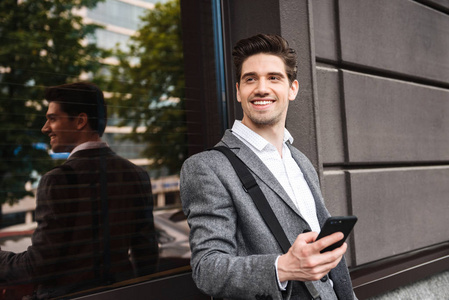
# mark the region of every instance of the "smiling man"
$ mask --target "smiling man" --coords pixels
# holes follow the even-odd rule
[[[63,104],[56,102],[50,102],[46,116],[47,120],[41,131],[50,137],[50,146],[54,153],[65,152],[70,152],[78,145],[89,142],[101,143],[101,138],[97,131],[89,130],[80,130],[89,123],[89,117],[84,111],[77,116],[71,116],[63,110]]]
[[[194,281],[200,289],[211,296],[229,299],[312,299],[312,293],[316,299],[355,299],[347,267],[343,256],[347,248],[346,244],[330,252],[319,253],[325,248],[342,239],[343,234],[337,233],[316,241],[320,228],[329,215],[320,192],[318,177],[310,161],[298,150],[292,146],[293,138],[285,127],[286,118],[289,102],[295,100],[299,86],[296,76],[297,60],[295,51],[289,47],[287,41],[280,36],[260,34],[240,41],[235,45],[233,53],[237,82],[237,99],[242,105],[244,119],[235,122],[231,130],[226,131],[222,139],[217,145],[230,148],[252,173],[292,246],[287,253],[283,252],[227,158],[219,151],[206,151],[190,157],[184,164],[181,171],[181,200],[191,228],[190,241],[192,253],[191,263]]]
[[[114,153],[101,138],[106,126],[106,107],[102,92],[93,84],[82,82],[47,88],[45,97],[49,104],[42,132],[50,137],[51,149],[55,152],[71,152],[68,160],[44,175],[39,182],[36,199],[37,203],[35,217],[38,225],[32,237],[32,244],[25,253],[0,252],[0,285],[5,286],[31,282],[35,286],[35,297],[39,299],[52,298],[85,289],[109,284],[153,272],[158,258],[158,249],[152,214],[153,204],[150,179],[144,170]]]

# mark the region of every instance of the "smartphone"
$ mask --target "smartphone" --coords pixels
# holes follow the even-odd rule
[[[341,246],[345,241],[348,236],[352,230],[354,226],[357,221],[357,216],[336,216],[334,217],[329,217],[325,222],[316,240],[337,232],[341,232],[345,235],[343,239],[328,247],[322,250],[321,253],[333,250]]]

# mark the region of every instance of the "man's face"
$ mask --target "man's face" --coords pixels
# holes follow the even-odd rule
[[[237,83],[237,100],[241,102],[244,115],[242,123],[254,130],[258,128],[280,126],[284,127],[289,101],[294,100],[298,91],[298,83],[296,80],[290,85],[286,74],[284,62],[278,56],[267,54],[256,54],[246,59],[242,65],[240,84]]]
[[[77,118],[70,118],[68,114],[62,111],[59,103],[55,102],[50,102],[46,116],[47,120],[43,127],[41,131],[45,134],[49,135],[51,148],[55,153],[60,152],[71,152],[77,144]]]

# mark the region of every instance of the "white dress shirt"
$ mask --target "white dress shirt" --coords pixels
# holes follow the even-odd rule
[[[284,133],[282,149],[282,158],[275,146],[270,143],[262,137],[237,120],[233,123],[232,132],[246,145],[254,152],[272,173],[282,186],[313,231],[320,233],[320,228],[316,212],[316,208],[314,198],[301,170],[298,165],[294,160],[289,149],[285,143],[288,141],[293,144],[293,138],[287,129],[284,129]],[[279,255],[275,262],[276,275],[278,284],[281,290],[286,290],[288,282],[280,282],[277,270]]]
[[[232,128],[232,132],[256,154],[272,173],[282,186],[289,196],[303,217],[307,222],[313,231],[320,233],[320,226],[317,218],[315,202],[310,189],[298,165],[292,157],[290,150],[286,144],[287,141],[293,142],[293,138],[286,128],[284,134],[282,152],[282,158],[275,146],[270,143],[236,119]]]

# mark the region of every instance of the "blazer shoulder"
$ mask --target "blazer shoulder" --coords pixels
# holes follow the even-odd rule
[[[205,161],[219,161],[223,159],[227,159],[224,154],[220,153],[221,152],[213,149],[215,147],[220,146],[224,146],[229,148],[234,151],[238,150],[240,147],[239,142],[235,136],[233,136],[230,130],[227,130],[225,134],[219,142],[213,147],[205,150],[201,152],[195,154],[186,159],[186,163]]]
[[[183,167],[187,165],[198,164],[203,164],[212,166],[227,160],[226,156],[220,152],[211,148],[211,149],[206,150],[193,155],[186,159],[184,163],[183,162]]]
[[[64,174],[68,173],[73,172],[73,168],[72,167],[67,165],[65,163],[61,165],[59,165],[54,167],[43,175],[40,181],[43,182],[46,180],[64,178]]]

